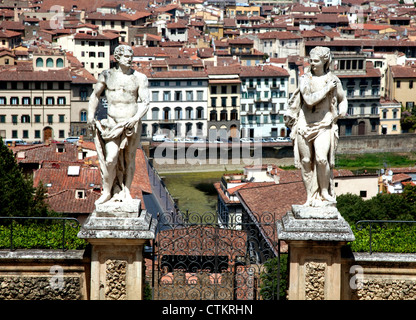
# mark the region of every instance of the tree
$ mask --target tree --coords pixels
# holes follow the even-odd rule
[[[35,189],[31,178],[25,176],[19,167],[11,150],[6,146],[4,144],[0,137],[0,216],[46,216],[51,214],[45,201],[46,197],[44,187],[41,185]]]

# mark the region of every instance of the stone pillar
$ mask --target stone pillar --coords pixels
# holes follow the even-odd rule
[[[90,300],[143,300],[144,269],[143,252],[145,243],[150,239],[154,239],[157,221],[152,219],[151,215],[146,210],[140,210],[140,200],[133,200],[128,202],[109,202],[98,205],[91,215],[87,219],[80,230],[78,237],[88,240],[92,246],[91,261],[91,271]]]
[[[289,287],[288,300],[340,300],[341,296],[341,249],[347,242],[356,240],[349,225],[342,217],[335,207],[308,207],[293,205],[292,211],[287,213],[277,224],[278,239],[288,243],[289,249],[290,264],[289,271]]]

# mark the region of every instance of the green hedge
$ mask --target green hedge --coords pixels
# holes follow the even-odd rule
[[[34,222],[21,224],[14,222],[13,225],[13,249],[62,249],[62,241],[63,237],[62,222],[54,222],[44,222],[38,223]],[[79,225],[75,225],[70,222],[65,222],[65,233],[64,248],[69,250],[74,249],[85,249],[87,242],[83,239],[78,238],[77,234],[79,230]],[[8,249],[11,247],[10,238],[10,234],[11,230],[10,225],[0,225],[0,249]]]
[[[382,226],[373,224],[372,229],[372,251],[375,252],[408,253],[416,253],[416,225],[406,224],[391,224]],[[353,252],[370,252],[370,227],[366,226],[362,230],[358,230],[356,226],[352,224],[351,228],[356,238],[354,242],[349,243],[350,247]]]

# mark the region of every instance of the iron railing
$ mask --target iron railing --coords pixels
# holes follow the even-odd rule
[[[14,245],[13,239],[14,235],[14,221],[20,220],[24,221],[31,220],[44,220],[57,221],[61,221],[62,233],[61,232],[62,238],[62,243],[61,247],[63,251],[66,251],[65,244],[65,239],[66,241],[65,235],[66,223],[70,221],[75,222],[77,226],[81,226],[80,225],[79,221],[75,218],[69,217],[0,217],[0,221],[9,220],[11,221],[8,225],[10,229],[10,250],[13,251],[15,250]],[[3,225],[3,223],[0,224]]]
[[[409,223],[409,224],[416,223],[416,221],[412,220],[364,220],[360,220],[356,222],[356,224],[357,230],[361,230],[365,227],[362,225],[366,224],[369,225],[369,253],[372,254],[372,240],[373,224],[386,224]]]

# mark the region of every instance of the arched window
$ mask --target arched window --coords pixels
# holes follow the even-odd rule
[[[152,120],[159,120],[159,108],[152,108]]]
[[[217,111],[213,110],[210,112],[210,121],[217,121]]]
[[[87,111],[85,110],[81,110],[80,115],[80,121],[83,122],[87,122]]]
[[[39,58],[36,59],[36,67],[42,67],[44,66],[43,59],[39,57]]]
[[[56,67],[60,68],[64,67],[64,62],[62,58],[58,58],[56,61]]]
[[[181,120],[182,118],[182,108],[178,107],[176,107],[175,110],[175,119],[177,120]]]
[[[163,110],[163,120],[169,120],[171,118],[171,114],[170,113],[171,109],[169,107],[165,107]]]
[[[46,67],[53,67],[53,59],[52,58],[48,58],[46,61]]]

